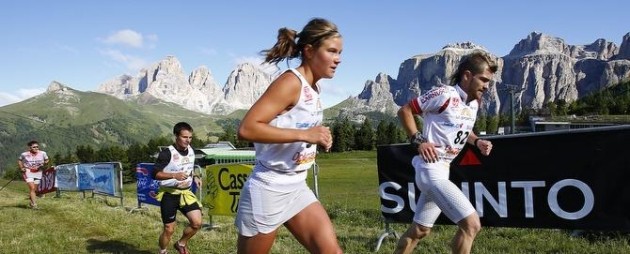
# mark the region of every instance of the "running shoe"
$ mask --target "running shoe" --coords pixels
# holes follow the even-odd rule
[[[190,254],[188,250],[184,244],[184,246],[180,245],[178,241],[174,244],[174,248],[178,251],[179,254]]]

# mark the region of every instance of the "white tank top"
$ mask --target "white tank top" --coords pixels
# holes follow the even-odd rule
[[[194,169],[194,162],[195,156],[194,151],[191,146],[187,146],[188,154],[185,156],[180,155],[173,145],[168,147],[171,155],[171,158],[168,164],[164,167],[163,172],[170,173],[185,172],[188,176],[185,180],[179,181],[175,179],[161,180],[159,185],[162,187],[171,187],[179,189],[185,189],[189,188],[192,184],[192,174],[191,174]]]
[[[432,89],[416,99],[411,101],[411,107],[421,111],[423,119],[423,125],[422,132],[428,141],[435,144],[440,160],[444,162],[449,163],[457,156],[464,146],[468,137],[473,131],[478,109],[478,101],[474,100],[466,104],[467,94],[457,85],[454,86],[444,85]]]
[[[254,171],[268,171],[264,169],[259,169],[261,165],[269,170],[287,174],[293,174],[300,173],[309,169],[314,163],[317,151],[317,145],[304,142],[294,142],[290,143],[254,143],[256,154],[257,166]],[[300,79],[301,83],[301,87],[299,99],[295,106],[288,111],[279,115],[268,124],[280,128],[303,129],[307,129],[321,124],[323,119],[323,110],[320,99],[320,96],[297,70],[293,69],[288,69]]]

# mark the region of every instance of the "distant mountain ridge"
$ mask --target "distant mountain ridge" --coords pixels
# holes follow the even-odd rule
[[[547,103],[562,100],[569,103],[591,93],[617,84],[630,79],[630,33],[625,34],[620,47],[604,39],[598,39],[590,45],[570,45],[565,43],[563,39],[540,33],[533,32],[516,44],[508,56],[496,57],[499,67],[495,77],[495,85],[484,95],[481,114],[492,115],[509,112],[509,84],[513,90],[523,90],[516,94],[515,105],[517,111],[527,108],[540,109]],[[475,50],[488,50],[471,42],[448,44],[435,54],[424,54],[415,56],[406,60],[401,64],[396,79],[384,73],[379,73],[374,81],[368,80],[362,93],[356,97],[349,98],[355,108],[342,111],[342,115],[358,120],[372,109],[394,115],[396,110],[389,110],[391,106],[390,93],[395,105],[399,106],[437,85],[449,82],[449,78],[454,72],[461,57]]]
[[[620,46],[604,39],[597,39],[589,45],[570,45],[560,38],[537,32],[533,32],[517,43],[507,56],[495,57],[500,67],[495,76],[495,84],[485,96],[481,114],[494,115],[508,111],[509,92],[505,85],[510,85],[515,89],[522,90],[515,99],[517,111],[526,108],[541,109],[546,103],[562,100],[570,103],[583,96],[621,82],[630,78],[630,32],[625,35]],[[175,103],[191,110],[209,114],[225,115],[237,110],[248,109],[265,90],[274,77],[266,73],[253,64],[240,64],[233,72],[220,90],[209,69],[204,66],[199,67],[186,77],[178,60],[174,56],[170,56],[151,67],[143,70],[135,77],[123,75],[102,84],[97,91],[126,99],[148,94],[157,99]],[[331,117],[351,117],[358,121],[364,118],[372,111],[394,116],[398,107],[413,98],[437,85],[449,83],[449,78],[455,70],[461,57],[475,50],[487,50],[482,46],[469,42],[450,43],[436,53],[416,55],[401,62],[396,79],[385,73],[377,74],[375,80],[367,80],[361,93],[348,99],[342,104],[344,108],[335,108],[339,115]]]
[[[271,76],[250,63],[239,64],[236,69],[232,71],[222,89],[219,88],[210,71],[207,67],[201,66],[193,71],[186,77],[180,62],[175,56],[168,56],[167,58],[139,72],[136,76],[122,75],[100,85],[96,91],[114,96],[124,100],[136,98],[149,95],[154,98],[178,104],[187,109],[207,114],[225,115],[240,109],[248,109],[265,90],[272,80]]]

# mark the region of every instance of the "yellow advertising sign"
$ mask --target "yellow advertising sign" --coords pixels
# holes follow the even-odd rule
[[[205,191],[202,202],[204,207],[208,207],[210,215],[235,215],[237,210],[241,190],[244,186],[244,184],[253,169],[253,165],[237,164],[219,164],[206,166],[206,178],[204,182],[205,186],[204,187]]]

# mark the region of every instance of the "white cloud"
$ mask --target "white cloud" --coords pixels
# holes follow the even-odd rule
[[[124,29],[115,32],[103,39],[98,39],[102,42],[112,46],[111,48],[101,49],[100,53],[114,62],[118,64],[122,64],[129,72],[136,72],[143,68],[147,67],[149,61],[135,55],[130,54],[123,49],[116,47],[121,45],[123,46],[141,49],[155,49],[159,37],[155,34],[145,34],[145,35],[130,29]]]
[[[107,37],[102,41],[108,44],[118,44],[131,47],[138,48],[142,48],[144,44],[143,35],[137,32],[130,29],[120,30],[115,32]],[[148,38],[153,41],[153,40],[157,40],[157,36],[151,34]]]
[[[156,45],[158,41],[158,36],[154,34],[150,34],[146,36],[147,48],[152,49],[154,49],[158,46]]]
[[[13,93],[11,93],[0,91],[0,106],[4,106],[10,104],[16,103],[32,97],[41,94],[46,91],[46,88],[35,88],[31,89],[20,89],[16,91]]]
[[[216,49],[203,47],[201,48],[200,49],[201,53],[205,55],[214,56],[218,54],[218,51]]]
[[[139,70],[147,66],[148,62],[142,58],[120,52],[121,51],[110,49],[100,51],[101,53],[114,61],[125,65],[128,70],[134,72]]]

